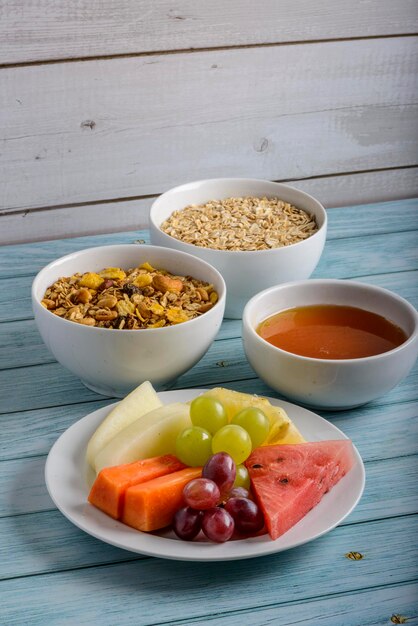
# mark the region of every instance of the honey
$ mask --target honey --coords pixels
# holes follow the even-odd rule
[[[264,339],[273,345],[288,352],[303,356],[321,359],[352,359],[372,356],[392,350],[406,341],[407,336],[402,329],[382,316],[356,307],[332,305],[315,305],[294,308],[281,311],[263,321],[257,328],[257,333]]]

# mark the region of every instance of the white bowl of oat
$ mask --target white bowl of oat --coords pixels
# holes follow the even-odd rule
[[[189,369],[202,358],[214,340],[223,319],[226,290],[224,280],[217,270],[202,260],[179,251],[155,246],[125,244],[90,248],[63,257],[51,263],[39,272],[32,284],[32,302],[36,323],[46,345],[58,361],[79,378],[89,388],[103,395],[123,397],[147,379],[159,390]]]
[[[213,265],[224,277],[227,288],[225,316],[231,318],[241,318],[244,307],[248,300],[260,291],[277,284],[309,278],[318,263],[325,243],[327,227],[327,214],[321,203],[310,195],[286,185],[265,180],[232,178],[197,181],[176,187],[159,196],[152,205],[150,213],[151,243],[190,253]]]

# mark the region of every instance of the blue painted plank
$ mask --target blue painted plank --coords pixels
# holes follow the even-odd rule
[[[384,404],[373,403],[354,410],[335,413],[319,412],[349,436],[359,448],[361,454],[366,461],[414,454],[418,452],[418,406],[416,401],[411,402]],[[52,445],[59,436],[63,432],[75,422],[96,409],[113,401],[108,399],[97,401],[5,414],[1,415],[2,433],[0,440],[0,460],[9,460],[23,458],[27,456],[41,456],[48,453]],[[225,385],[236,390],[264,393],[268,392],[267,388],[258,387],[251,381],[242,381]],[[373,431],[373,437],[369,436]]]
[[[4,461],[0,464],[2,479],[0,482],[0,517],[25,514],[51,510],[56,508],[47,491],[45,483],[44,473],[46,456],[24,458],[23,459],[8,461]]]
[[[2,434],[0,440],[0,461],[35,456],[46,455],[59,435],[74,423],[86,415],[112,402],[109,398],[96,401],[32,410],[0,415]]]
[[[0,252],[0,278],[27,276],[33,276],[43,267],[57,258],[85,248],[107,245],[122,244],[133,244],[137,241],[144,243],[149,243],[149,231],[138,231],[106,234],[40,242],[3,246]]]
[[[0,369],[4,369],[55,362],[55,359],[44,344],[33,319],[0,323]]]
[[[373,277],[385,274],[408,272],[418,269],[418,259],[417,232],[407,232],[356,238],[328,241],[325,247],[323,255],[319,264],[312,277],[319,278],[338,278],[343,279],[361,277],[367,277],[369,282],[373,282]],[[31,275],[14,278],[6,278],[0,281],[0,322],[21,320],[33,317],[31,308],[30,293],[32,281]]]
[[[0,323],[0,345],[2,349],[0,353],[0,369],[54,362],[54,358],[47,350],[37,330],[35,322],[29,319]],[[400,272],[402,273],[383,274],[376,276],[358,277],[357,280],[390,289],[409,300],[414,306],[418,306],[418,272]],[[241,336],[241,320],[225,319],[216,339],[233,339]],[[28,296],[24,305],[17,312],[12,301],[5,301],[0,309],[0,315],[7,316],[17,315],[27,317],[32,315]]]
[[[418,269],[418,250],[417,241],[418,235],[417,231],[390,234],[374,235],[362,237],[333,240],[327,242],[322,257],[312,277],[317,278],[327,277],[334,278],[349,278],[353,279],[360,276],[385,273],[400,272]]]
[[[0,388],[4,390],[0,400],[0,414],[19,411],[72,404],[103,398],[86,388],[77,378],[58,363],[48,363],[35,366],[0,371]],[[244,380],[256,379],[255,374],[246,360],[241,338],[214,342],[207,353],[197,365],[166,387],[173,389],[190,388],[203,386],[217,386]],[[390,403],[415,399],[418,383],[411,374],[384,398],[384,403]],[[254,388],[254,393],[259,392]]]
[[[55,571],[123,561],[133,557],[129,552],[113,548],[91,537],[78,529],[69,522],[56,510],[50,510],[51,506],[49,499],[45,498],[42,502],[49,508],[29,513],[24,506],[37,506],[31,494],[33,489],[38,494],[37,503],[42,501],[39,497],[39,485],[30,478],[25,490],[19,494],[26,502],[12,502],[13,509],[8,510],[9,516],[0,519],[0,579],[46,573]],[[370,462],[366,466],[367,476],[366,490],[358,506],[343,524],[351,524],[411,514],[417,512],[417,497],[415,492],[418,476],[418,456]],[[22,479],[21,464],[9,464],[18,470]],[[36,474],[35,465],[29,462],[30,468]],[[5,481],[10,473],[5,471]],[[0,517],[3,507],[0,502]]]
[[[410,231],[418,228],[418,198],[405,200],[337,208],[328,210],[329,223],[328,234],[328,240],[388,233]],[[149,243],[149,234],[147,230],[99,235],[7,246],[3,246],[0,258],[0,277],[12,277],[28,275],[33,275],[43,267],[54,259],[77,250],[100,245],[130,243],[139,240]]]
[[[189,620],[176,622],[176,626],[197,626],[203,624],[207,624],[211,626],[241,626],[248,624],[255,626],[298,626],[380,626],[393,624],[392,616],[399,615],[408,618],[406,624],[413,623],[416,614],[418,591],[418,583],[411,583],[351,593],[305,601],[301,603],[292,603],[260,609],[256,611],[239,611],[218,616],[206,616],[199,620]]]
[[[395,232],[402,232],[418,229],[418,198],[411,199],[334,208],[327,211],[329,222],[329,239],[337,239]]]
[[[289,551],[257,559],[219,563],[187,563],[150,559],[92,568],[85,568],[49,575],[32,576],[3,581],[1,585],[3,622],[9,625],[27,623],[34,624],[75,623],[110,625],[134,623],[141,626],[167,622],[171,624],[186,617],[188,621],[210,615],[228,614],[233,611],[255,610],[332,593],[341,594],[358,590],[413,581],[418,575],[418,563],[410,556],[418,531],[418,520],[413,515],[363,524],[341,526],[329,534],[311,543]],[[362,553],[365,557],[357,562],[343,556],[352,550]]]
[[[42,340],[37,328],[35,321],[31,319],[0,323],[0,369],[5,369],[56,362],[53,355],[49,352]],[[236,338],[241,336],[241,320],[224,320],[221,328],[215,340],[224,339]]]
[[[372,625],[379,619],[389,618],[390,598],[404,600],[404,615],[410,608],[411,589],[394,585],[416,577],[416,564],[409,558],[416,522],[410,514],[417,510],[415,491],[417,469],[416,444],[418,379],[415,370],[400,386],[379,400],[355,411],[323,414],[351,437],[367,461],[368,483],[362,501],[343,526],[314,543],[289,553],[252,561],[216,566],[166,563],[133,555],[103,544],[77,530],[57,512],[47,494],[43,480],[44,456],[54,439],[74,421],[86,413],[110,402],[85,389],[78,380],[52,361],[41,342],[31,318],[29,295],[31,276],[48,261],[75,249],[148,237],[146,233],[123,233],[3,248],[0,252],[0,277],[19,276],[0,281],[0,345],[4,347],[0,368],[17,368],[0,372],[2,429],[0,452],[2,479],[0,486],[0,514],[11,516],[0,520],[0,568],[5,576],[28,576],[1,584],[0,591],[5,591],[6,623],[55,623],[72,623],[76,620],[88,623],[173,623],[206,623],[216,613],[223,613],[212,622],[261,624],[307,622],[317,615],[328,626],[341,616],[345,626]],[[418,305],[418,294],[416,241],[417,200],[330,210],[329,240],[316,275],[343,278],[353,277],[394,290]],[[176,382],[173,388],[220,384],[239,390],[275,395],[254,375],[243,357],[239,321],[226,321],[208,355],[198,365]],[[350,563],[342,555],[352,549],[366,552],[364,561]],[[237,580],[245,581],[247,595],[244,599],[234,588]],[[167,591],[166,603],[155,604],[155,596]],[[328,593],[327,580],[338,596],[319,598]],[[367,591],[370,586],[386,585],[385,590]],[[107,590],[118,590],[115,603]],[[50,574],[66,568],[73,571]],[[23,594],[27,604],[19,602]],[[391,612],[403,612],[396,607]]]

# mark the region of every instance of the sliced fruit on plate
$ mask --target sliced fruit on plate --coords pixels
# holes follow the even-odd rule
[[[306,515],[322,498],[355,464],[354,450],[350,440],[336,440],[286,445],[264,446],[255,450],[245,463],[250,474],[252,490],[263,512],[268,532],[273,540],[282,535]]]
[[[301,434],[292,421],[283,436],[279,436],[280,434],[279,432],[277,436],[272,436],[270,435],[266,442],[262,445],[291,444],[297,444],[306,442],[306,440]]]
[[[129,488],[126,492],[122,521],[128,525],[141,531],[147,532],[163,528],[171,523],[176,512],[183,504],[183,489],[189,481],[201,475],[201,468],[188,468],[169,474]]]
[[[104,468],[127,463],[146,458],[175,453],[175,444],[178,433],[192,425],[189,414],[189,405],[184,403],[173,403],[158,408],[137,420],[119,432],[97,455],[94,462],[96,473]]]
[[[241,410],[248,407],[253,407],[261,409],[266,415],[270,422],[270,431],[263,445],[269,445],[272,443],[278,443],[281,439],[285,437],[290,427],[293,426],[292,431],[292,443],[301,442],[305,441],[301,434],[297,430],[283,409],[272,405],[268,399],[264,397],[235,391],[224,388],[213,388],[201,395],[214,398],[222,403],[227,413],[229,422]]]
[[[156,408],[161,407],[162,403],[158,397],[150,382],[146,381],[133,391],[121,401],[117,405],[107,416],[97,429],[89,441],[87,448],[86,457],[89,464],[94,468],[96,456],[118,433],[130,424]]]
[[[123,512],[123,507],[126,490],[130,487],[164,475],[186,468],[177,458],[171,455],[165,455],[146,459],[127,464],[111,467],[104,468],[98,475],[92,487],[88,498],[89,502],[115,519],[120,519]]]

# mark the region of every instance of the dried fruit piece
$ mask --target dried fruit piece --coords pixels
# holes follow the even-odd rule
[[[165,311],[164,307],[157,303],[154,303],[150,305],[150,309],[153,314],[158,316],[162,316],[163,315]]]
[[[90,272],[60,278],[45,291],[42,305],[57,315],[71,321],[102,328],[127,329],[156,328],[181,323],[197,317],[212,306],[217,299],[217,294],[212,285],[191,277],[174,275],[164,269],[157,270],[146,261],[141,266],[124,271],[119,268],[106,268],[98,273]],[[104,278],[110,275],[114,278]]]
[[[116,306],[118,314],[121,316],[125,316],[134,314],[135,309],[135,305],[131,302],[126,300],[123,300],[118,302]]]
[[[81,287],[85,287],[93,289],[97,289],[103,282],[104,278],[100,276],[97,273],[89,272],[84,274],[79,281],[78,285]]]
[[[91,300],[92,299],[92,295],[90,291],[85,287],[81,287],[76,293],[74,299],[75,302],[77,302],[85,304]]]
[[[151,272],[155,271],[155,269],[150,263],[146,262],[138,266],[141,268],[139,269],[144,269],[149,272]]]
[[[110,267],[103,270],[99,272],[99,274],[102,278],[107,279],[111,279],[122,280],[126,277],[126,273],[122,270],[119,268],[114,268]]]
[[[148,286],[152,284],[153,280],[152,276],[149,274],[140,274],[134,279],[133,283],[135,286],[140,288]]]
[[[188,320],[190,318],[189,317],[186,312],[179,308],[174,307],[167,310],[166,315],[167,319],[174,324],[182,323]]]

